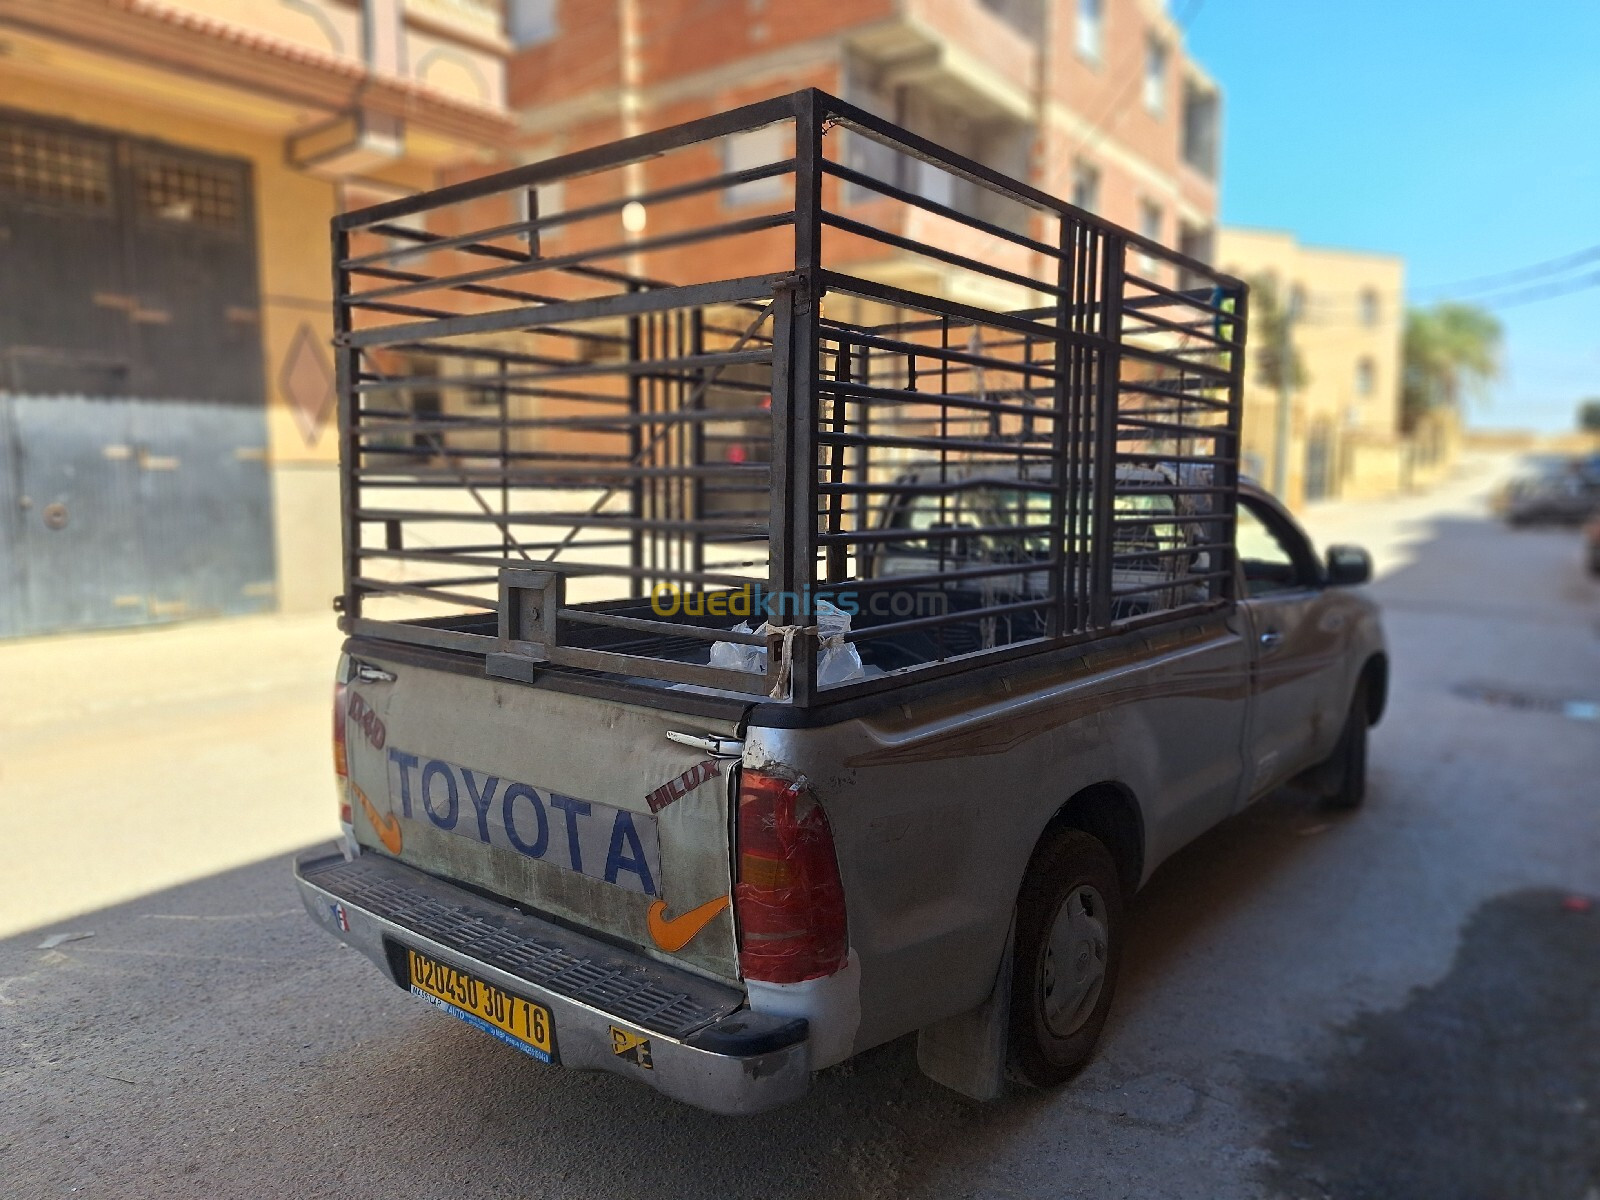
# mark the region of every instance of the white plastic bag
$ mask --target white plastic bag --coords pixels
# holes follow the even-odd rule
[[[866,671],[855,645],[844,640],[851,627],[850,615],[826,600],[816,599],[815,604],[819,644],[817,678],[819,687],[827,687],[865,676]],[[708,663],[716,667],[764,674],[767,664],[766,645],[751,645],[719,640],[712,645]],[[766,621],[753,630],[746,621],[732,627],[731,632],[766,635],[774,629]],[[779,626],[779,633],[787,627]]]
[[[856,645],[843,639],[851,630],[851,615],[824,600],[816,599],[819,646],[818,686],[827,687],[861,677],[866,673]]]
[[[712,644],[709,659],[709,665],[720,668],[757,673],[765,672],[765,645],[751,645],[728,641],[718,641]],[[748,622],[741,622],[731,628],[730,632],[745,634],[753,632]],[[765,632],[767,627],[764,623],[760,631]]]

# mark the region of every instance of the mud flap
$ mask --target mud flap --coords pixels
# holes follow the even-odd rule
[[[1000,1099],[1006,1088],[1015,926],[1012,918],[993,991],[983,1003],[970,1010],[922,1028],[918,1033],[917,1060],[920,1070],[932,1080],[980,1102]]]

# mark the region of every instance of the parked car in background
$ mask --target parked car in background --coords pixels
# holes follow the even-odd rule
[[[1600,576],[1600,510],[1589,518],[1584,527],[1585,560],[1589,574]]]
[[[1509,487],[1504,499],[1504,516],[1509,525],[1518,526],[1545,523],[1575,524],[1584,520],[1600,507],[1600,483],[1589,479],[1576,470],[1560,474],[1516,480]]]

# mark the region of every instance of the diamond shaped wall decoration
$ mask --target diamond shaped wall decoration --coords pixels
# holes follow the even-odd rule
[[[308,445],[315,444],[333,414],[336,398],[335,378],[328,354],[321,341],[308,323],[303,322],[295,333],[279,373],[279,386]]]

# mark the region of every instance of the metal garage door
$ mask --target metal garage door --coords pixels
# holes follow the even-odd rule
[[[247,163],[0,110],[0,635],[143,623],[191,615],[259,611],[273,605],[274,575],[251,178]]]

